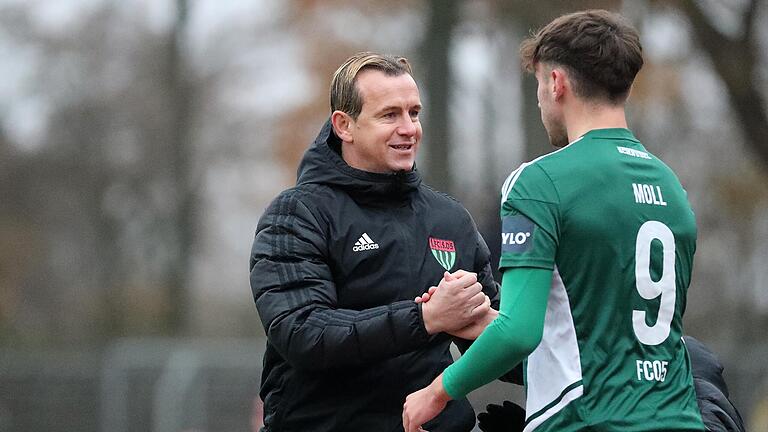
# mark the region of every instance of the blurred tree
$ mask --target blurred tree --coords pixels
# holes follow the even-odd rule
[[[197,228],[197,191],[199,186],[192,169],[192,164],[195,154],[190,131],[193,113],[193,90],[185,58],[185,42],[189,12],[188,0],[176,0],[176,15],[168,36],[167,53],[160,58],[165,61],[164,70],[165,81],[163,85],[167,92],[167,103],[169,114],[169,123],[166,128],[168,137],[167,150],[167,163],[169,179],[173,193],[170,197],[174,204],[168,219],[163,222],[167,230],[166,240],[171,246],[170,258],[166,272],[167,306],[164,319],[166,328],[173,334],[179,334],[186,329],[185,314],[189,308],[189,290],[190,264]]]
[[[187,281],[194,237],[196,209],[192,138],[189,133],[193,116],[192,79],[184,61],[184,45],[187,11],[186,0],[177,0],[177,15],[167,36],[149,30],[140,20],[125,19],[126,10],[114,3],[97,6],[85,12],[63,33],[34,22],[36,4],[5,5],[0,18],[7,36],[19,52],[31,52],[38,66],[25,82],[27,98],[41,100],[48,111],[38,113],[45,125],[39,147],[29,143],[2,144],[3,162],[10,166],[2,171],[3,208],[0,217],[9,233],[0,253],[10,271],[1,277],[3,303],[0,327],[19,341],[38,343],[66,343],[102,340],[116,335],[138,332],[182,332],[188,295]],[[9,265],[23,259],[23,265]]]
[[[100,196],[109,185],[110,169],[99,161],[103,149],[98,144],[108,137],[105,128],[109,121],[105,105],[82,94],[82,100],[56,100],[77,84],[72,76],[89,66],[70,62],[74,51],[71,39],[54,37],[41,31],[31,22],[29,10],[21,5],[7,6],[1,15],[7,36],[16,39],[18,51],[38,50],[42,65],[29,80],[35,83],[31,97],[44,97],[59,104],[49,118],[50,131],[41,151],[28,150],[32,143],[17,142],[12,146],[5,146],[9,168],[3,171],[3,228],[9,231],[3,235],[3,263],[8,266],[8,277],[4,279],[7,302],[3,301],[3,326],[15,341],[39,343],[60,340],[70,342],[79,338],[89,326],[84,316],[92,316],[96,297],[85,288],[93,285],[109,286],[110,273],[102,263],[114,261],[115,255],[107,245],[116,243],[114,224],[102,216]],[[96,26],[77,43],[92,49],[90,43],[103,38],[104,26]],[[92,257],[98,257],[104,261],[87,262]],[[72,139],[77,145],[65,145]],[[103,52],[95,49],[95,57]]]
[[[17,288],[24,285],[24,278],[29,271],[29,267],[34,261],[34,251],[39,245],[39,239],[34,235],[30,222],[23,217],[29,213],[23,197],[24,190],[19,188],[19,184],[28,184],[29,164],[25,159],[15,154],[2,128],[0,128],[0,203],[0,237],[1,241],[0,246],[0,342],[10,339],[16,333],[13,323],[17,316],[22,299],[22,292]]]
[[[424,170],[427,181],[439,190],[451,191],[453,177],[449,161],[450,152],[452,147],[451,138],[451,122],[449,116],[451,104],[452,68],[450,61],[453,33],[460,18],[460,2],[456,0],[429,0],[427,8],[427,21],[426,32],[421,49],[421,56],[424,66],[424,72],[418,75],[424,77],[420,85],[425,91],[428,101],[424,123],[428,130],[424,140],[429,144],[424,148],[426,154]]]
[[[690,20],[692,31],[698,44],[709,57],[714,69],[722,81],[727,90],[731,105],[739,121],[747,142],[763,169],[768,171],[768,113],[758,71],[760,48],[760,42],[757,38],[759,12],[758,7],[762,2],[755,0],[745,1],[742,11],[731,11],[740,16],[740,28],[732,35],[727,35],[716,27],[710,17],[714,14],[706,10],[702,3],[691,0],[684,0],[671,3],[677,6]],[[731,5],[731,9],[736,9],[736,5]]]
[[[312,75],[314,94],[308,95],[305,103],[282,116],[278,122],[275,149],[278,161],[292,174],[285,181],[285,185],[295,183],[295,173],[302,156],[320,130],[322,123],[330,114],[328,91],[331,77],[339,65],[348,57],[358,51],[370,50],[360,41],[339,38],[326,27],[318,24],[326,7],[343,10],[344,5],[339,1],[323,3],[311,0],[293,0],[290,5],[289,29],[297,32],[305,48],[307,68]]]

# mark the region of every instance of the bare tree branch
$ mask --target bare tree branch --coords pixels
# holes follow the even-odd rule
[[[709,56],[717,73],[726,87],[731,103],[744,132],[748,145],[760,161],[763,168],[768,170],[768,118],[766,111],[765,102],[757,85],[755,69],[757,60],[758,47],[753,37],[756,18],[757,0],[750,1],[743,18],[746,27],[739,38],[730,38],[722,34],[715,28],[695,1],[691,0],[684,0],[677,3],[679,9],[686,14],[691,23],[692,29],[700,46]]]

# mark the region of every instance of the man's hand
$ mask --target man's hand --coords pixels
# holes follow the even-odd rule
[[[417,297],[413,300],[417,303],[427,302],[435,292],[437,289],[437,287],[433,286],[428,289],[428,291]],[[447,281],[451,281],[456,279],[462,276],[469,274],[467,271],[460,269],[453,273],[444,272],[443,280]]]
[[[452,274],[445,272],[444,277],[436,288],[421,296],[421,301],[418,296],[415,301],[423,303],[422,311],[425,328],[429,334],[454,331],[467,326],[487,314],[491,304],[482,290],[482,286],[477,282],[477,274],[461,271]],[[426,295],[428,301],[423,300]]]
[[[437,287],[433,286],[428,289],[428,291],[419,296],[415,297],[414,302],[419,303],[427,302],[431,297],[437,289]]]
[[[459,338],[467,340],[475,340],[492,321],[498,317],[498,311],[494,309],[490,308],[490,298],[486,296],[487,301],[489,305],[489,308],[487,313],[479,319],[467,326],[457,330],[449,332],[452,335]]]
[[[445,407],[451,397],[446,393],[442,383],[442,372],[430,385],[422,389],[407,396],[403,409],[403,427],[406,432],[425,432],[420,426],[437,416]]]

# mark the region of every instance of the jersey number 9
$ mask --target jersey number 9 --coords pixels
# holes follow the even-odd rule
[[[660,296],[660,304],[657,318],[655,324],[650,327],[646,322],[646,311],[638,310],[633,310],[632,317],[634,331],[638,340],[645,345],[659,345],[669,337],[671,323],[674,315],[676,298],[675,271],[675,248],[674,233],[664,224],[657,221],[647,221],[640,228],[637,235],[636,244],[635,266],[636,288],[641,297],[646,300],[653,300]],[[650,271],[651,245],[654,239],[661,241],[663,253],[661,278],[657,281],[653,281]]]

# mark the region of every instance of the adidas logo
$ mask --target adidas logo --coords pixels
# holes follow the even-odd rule
[[[357,252],[366,250],[377,249],[379,248],[379,245],[370,238],[367,233],[363,233],[361,237],[358,240],[353,247],[353,251]]]

